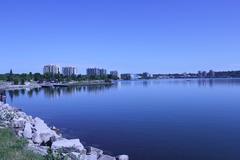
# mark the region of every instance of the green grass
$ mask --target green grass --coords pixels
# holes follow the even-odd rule
[[[9,129],[7,129],[3,128],[5,129],[0,129],[0,160],[44,160],[44,157],[43,157],[25,149],[27,144],[27,141],[23,139],[17,138],[13,132]]]

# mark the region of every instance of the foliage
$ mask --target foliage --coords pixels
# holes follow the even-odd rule
[[[44,157],[43,157],[25,149],[27,142],[26,140],[17,138],[14,134],[10,129],[0,129],[0,154],[1,160],[44,160]]]
[[[48,151],[48,155],[46,157],[45,155],[45,160],[60,160],[64,159],[59,153],[55,153],[55,155],[50,148]]]
[[[14,134],[12,130],[5,128],[0,128],[0,160],[63,160],[61,159],[65,160],[66,157],[62,157],[59,153],[53,153],[51,149],[48,150],[48,155],[44,156],[39,155],[34,153],[33,152],[26,149],[26,146],[28,142],[25,139],[21,138],[17,138],[15,134]]]
[[[64,76],[61,74],[48,74],[50,73],[45,74],[35,73],[33,74],[32,72],[19,74],[14,74],[12,70],[8,73],[4,74],[0,74],[0,81],[6,81],[11,82],[16,85],[19,84],[23,85],[26,82],[35,81],[41,83],[45,81],[48,82],[64,82],[75,81],[94,80],[103,80],[116,79],[112,77],[108,75],[109,76],[92,76],[80,75]]]

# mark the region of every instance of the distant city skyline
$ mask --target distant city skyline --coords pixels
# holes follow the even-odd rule
[[[155,73],[176,73],[191,72],[195,73],[201,70],[209,71],[211,69],[215,71],[228,70],[240,70],[240,29],[240,9],[239,11],[240,1],[234,0],[185,0],[181,1],[177,0],[162,1],[156,0],[104,0],[80,1],[74,0],[68,1],[64,0],[56,1],[40,0],[42,1],[23,0],[21,1],[15,0],[9,1],[0,1],[0,16],[1,20],[0,31],[0,73],[7,73],[12,69],[14,73],[31,72],[42,72],[42,67],[46,64],[56,64],[60,66],[76,66],[80,74],[86,73],[86,69],[91,67],[104,68],[108,70],[116,70],[120,73],[140,73],[144,72]]]

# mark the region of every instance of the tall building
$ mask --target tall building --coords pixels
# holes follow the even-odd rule
[[[77,74],[77,70],[76,67],[68,66],[70,67],[63,67],[62,70],[62,74],[65,76],[72,76]]]
[[[95,76],[93,77],[100,76],[106,76],[107,74],[107,70],[106,69],[92,68],[88,68],[86,72],[87,72],[87,76]]]
[[[99,69],[100,71],[100,76],[106,76],[107,74],[107,70],[105,69]]]
[[[60,73],[60,69],[59,66],[55,65],[45,65],[43,69],[43,74],[48,74],[46,73],[52,74],[56,74]]]
[[[118,71],[110,71],[110,74],[111,78],[118,79]]]

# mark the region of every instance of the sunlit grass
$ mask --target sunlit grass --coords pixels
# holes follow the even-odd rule
[[[34,153],[30,151],[26,150],[27,141],[23,139],[17,138],[13,132],[9,129],[7,129],[3,128],[5,129],[0,129],[0,160],[43,160],[45,159],[41,156]]]

